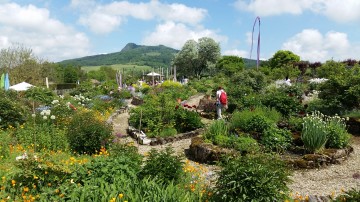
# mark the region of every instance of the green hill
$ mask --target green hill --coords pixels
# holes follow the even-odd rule
[[[64,65],[69,64],[83,67],[87,69],[90,67],[111,66],[134,66],[138,67],[138,66],[151,68],[166,67],[170,67],[172,61],[175,55],[179,50],[168,47],[162,45],[156,46],[152,46],[138,45],[134,43],[128,43],[120,52],[116,52],[107,54],[102,54],[66,60],[59,62],[59,63]],[[256,68],[256,60],[252,59],[243,58],[246,68]]]
[[[169,67],[174,56],[178,51],[178,50],[167,47],[162,45],[156,46],[151,46],[137,45],[133,43],[129,43],[119,52],[89,56],[74,59],[66,60],[59,62],[61,64],[69,64],[81,66],[100,66],[105,65],[124,64],[128,64],[141,66],[160,67]]]

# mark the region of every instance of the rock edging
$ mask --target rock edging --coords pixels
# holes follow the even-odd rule
[[[177,135],[169,137],[163,137],[147,138],[145,133],[144,132],[134,128],[130,126],[128,129],[128,134],[133,138],[137,140],[140,144],[144,144],[153,146],[158,145],[162,145],[164,144],[173,142],[194,137],[202,133],[203,133],[204,129],[202,128],[197,129],[193,131],[177,134]]]

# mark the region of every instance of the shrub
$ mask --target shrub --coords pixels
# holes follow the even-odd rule
[[[15,127],[24,123],[25,121],[24,111],[23,110],[21,106],[9,99],[3,97],[1,98],[0,99],[0,127],[1,129],[5,129],[9,127],[10,126]]]
[[[347,133],[345,119],[338,116],[334,116],[332,117],[327,117],[327,135],[328,139],[326,144],[325,146],[329,148],[345,148],[349,143],[351,136],[348,132]]]
[[[259,107],[252,110],[250,109],[245,109],[239,112],[235,112],[232,117],[230,121],[230,129],[234,130],[239,129],[245,132],[252,132],[261,133],[265,131],[267,129],[275,125],[280,119],[281,115],[275,110],[267,108],[261,107]]]
[[[256,153],[260,151],[260,147],[257,141],[253,138],[249,136],[246,136],[242,135],[238,137],[234,136],[230,136],[230,138],[228,142],[228,147],[233,148],[238,151],[242,153],[240,154]]]
[[[270,108],[274,108],[284,116],[288,117],[290,115],[298,113],[301,108],[301,105],[297,97],[293,96],[288,96],[290,95],[286,93],[279,90],[278,90],[271,92],[264,95],[262,100],[262,104]]]
[[[259,154],[255,155],[249,155],[237,157],[226,162],[222,170],[219,174],[219,177],[216,184],[214,197],[214,201],[267,201],[271,202],[276,201],[282,201],[286,197],[286,193],[288,190],[286,183],[290,181],[289,176],[290,173],[283,162],[277,156],[264,154]]]
[[[177,130],[175,128],[168,126],[169,127],[164,127],[160,133],[160,135],[158,136],[163,137],[169,137],[173,136],[177,134]]]
[[[187,132],[203,127],[203,123],[201,122],[201,118],[199,114],[196,112],[187,110],[180,108],[176,110],[175,117],[175,127],[178,132]]]
[[[67,133],[66,134],[69,141],[70,148],[74,151],[78,153],[86,153],[91,154],[95,153],[95,151],[100,149],[102,145],[106,147],[109,142],[110,136],[111,138],[112,127],[111,125],[103,121],[96,119],[95,114],[89,110],[84,112],[79,112],[74,115],[67,129]]]
[[[265,146],[266,150],[270,151],[274,151],[280,153],[284,152],[291,144],[292,140],[291,132],[285,129],[281,129],[275,128],[274,127],[265,131],[261,138],[261,144]]]
[[[167,147],[164,151],[157,151],[153,148],[150,152],[143,168],[140,173],[140,177],[143,178],[151,177],[152,178],[161,179],[165,184],[169,184],[173,181],[174,182],[178,182],[183,174],[184,174],[182,168],[183,164],[181,156],[175,156],[173,151],[171,147]]]

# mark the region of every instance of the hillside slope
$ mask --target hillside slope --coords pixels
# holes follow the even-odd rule
[[[174,56],[178,51],[178,50],[167,47],[162,45],[156,46],[151,46],[137,45],[133,43],[128,43],[120,52],[116,52],[112,53],[89,56],[67,60],[59,62],[61,64],[69,64],[81,66],[98,66],[102,65],[125,64],[144,65],[148,66],[157,67],[169,67]]]

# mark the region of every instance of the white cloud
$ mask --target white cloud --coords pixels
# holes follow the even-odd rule
[[[50,17],[48,9],[38,8],[32,5],[24,6],[23,7],[14,3],[9,3],[7,4],[0,4],[0,48],[6,48],[14,43],[20,43],[27,47],[32,49],[35,55],[44,59],[53,61],[57,61],[68,58],[72,58],[86,55],[88,52],[89,41],[85,34],[76,31],[72,28],[65,25],[59,21]]]
[[[321,34],[318,30],[314,29],[306,29],[301,32],[290,38],[287,42],[283,44],[282,49],[285,50],[289,50],[300,56],[302,60],[306,60],[314,62],[319,61],[323,62],[332,58],[336,60],[342,61],[350,58],[355,59],[359,56],[357,54],[360,49],[360,46],[353,45],[351,46],[347,37],[347,34],[338,32],[331,31],[326,33],[325,35]]]
[[[154,32],[148,34],[143,38],[142,44],[147,45],[163,45],[172,47],[180,50],[187,40],[193,39],[197,40],[202,37],[209,37],[220,43],[226,43],[228,39],[227,37],[217,34],[216,31],[202,28],[203,27],[189,27],[182,23],[177,23],[169,21],[164,23],[157,26]]]
[[[71,5],[75,8],[79,8],[82,12],[79,22],[83,25],[88,26],[94,33],[108,33],[120,26],[123,21],[130,17],[141,20],[157,20],[161,22],[168,21],[173,21],[178,23],[182,23],[194,26],[198,24],[206,17],[207,13],[205,9],[189,7],[182,4],[175,3],[171,4],[162,3],[157,0],[152,0],[146,3],[133,3],[126,1],[115,1],[108,4],[100,4],[94,5],[94,1],[89,1],[84,3],[79,0],[72,0]],[[85,6],[88,9],[84,9]]]
[[[222,53],[222,55],[238,56],[239,57],[245,58],[249,58],[249,52],[247,51],[235,49],[231,50],[227,50]]]
[[[360,0],[253,0],[249,2],[248,0],[237,0],[234,4],[235,8],[252,12],[256,15],[261,16],[267,16],[285,14],[289,14],[298,15],[302,13],[307,10],[324,15],[325,16],[338,22],[343,22],[360,21]]]

